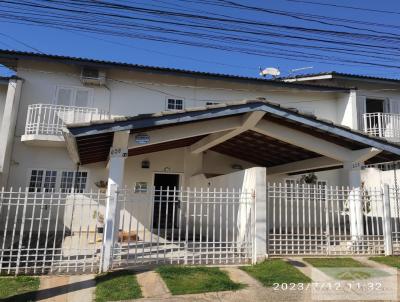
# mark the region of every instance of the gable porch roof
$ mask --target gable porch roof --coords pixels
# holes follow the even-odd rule
[[[70,153],[75,152],[75,160],[81,164],[86,164],[108,160],[109,151],[113,143],[114,132],[129,131],[132,137],[138,134],[145,133],[149,134],[150,140],[148,144],[140,145],[135,145],[133,139],[128,151],[129,156],[154,152],[170,149],[189,146],[196,152],[204,151],[204,148],[248,161],[260,166],[271,167],[328,156],[337,160],[336,166],[346,157],[345,153],[370,148],[380,151],[375,155],[367,158],[366,163],[370,164],[378,162],[400,160],[400,145],[332,122],[263,100],[249,100],[239,103],[221,104],[175,112],[171,111],[130,117],[119,117],[105,121],[94,121],[90,123],[68,125],[64,135],[69,146]],[[255,112],[261,113],[260,117],[252,125],[246,118]],[[329,152],[329,146],[338,150]],[[310,143],[314,145],[313,149],[309,147]],[[244,127],[246,120],[249,124]]]

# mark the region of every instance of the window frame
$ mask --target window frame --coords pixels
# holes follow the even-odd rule
[[[57,186],[58,172],[60,172],[56,169],[50,169],[36,168],[32,168],[31,170],[30,168],[27,177],[27,187],[29,192],[38,192],[45,193],[57,190]],[[40,187],[35,186],[34,188],[33,186],[31,191],[31,186],[32,175],[33,171],[43,171]],[[55,172],[56,174],[54,183],[53,181],[49,182],[50,184],[53,183],[55,187],[51,189],[53,190],[47,190],[49,189],[45,187],[46,181],[46,173],[49,172]]]
[[[87,188],[88,180],[89,176],[89,172],[84,170],[74,171],[66,170],[62,170],[60,171],[59,184],[59,188],[60,192],[65,193],[71,193],[72,189],[73,189],[75,193],[84,193]],[[72,178],[71,187],[67,187],[63,188],[61,187],[62,183],[63,172],[64,173],[72,173]],[[78,172],[79,173],[86,173],[86,177],[85,186],[82,190],[81,186],[80,188],[81,184],[79,184],[79,189],[76,188],[77,184],[76,181]]]
[[[71,99],[72,97],[73,104],[67,105],[70,106],[68,107],[73,107],[88,108],[93,107],[94,99],[94,89],[92,88],[82,86],[64,85],[56,85],[54,94],[53,99],[53,105],[68,106],[66,105],[58,104],[58,94],[60,89],[70,89],[72,90],[72,94]],[[76,99],[77,91],[79,90],[84,90],[88,91],[88,100],[87,107],[76,106]]]
[[[185,108],[185,99],[183,98],[177,98],[167,97],[165,103],[165,110],[168,111],[177,111],[184,110]],[[176,106],[176,101],[181,101],[182,103],[182,108],[180,109],[171,109],[167,106],[169,106],[169,101],[172,100],[174,101],[174,105]]]
[[[51,171],[56,172],[56,178],[55,183],[54,181],[55,187],[51,190],[54,192],[70,193],[70,192],[62,190],[61,186],[62,174],[64,172],[72,172],[73,174],[73,178],[72,183],[75,183],[76,173],[86,173],[86,179],[85,186],[82,190],[81,188],[78,193],[82,193],[86,191],[87,191],[89,183],[90,183],[90,174],[88,170],[86,169],[81,169],[78,171],[70,170],[66,169],[62,169],[40,168],[31,168],[29,169],[28,169],[26,178],[27,180],[27,187],[30,192],[35,192],[37,191],[31,191],[30,189],[30,185],[31,181],[32,171],[36,170],[37,171],[43,171],[43,175],[41,187],[39,188],[42,190],[36,192],[39,192],[45,193],[50,192],[52,191],[50,191],[44,191],[45,186],[44,188],[46,173],[47,171]]]

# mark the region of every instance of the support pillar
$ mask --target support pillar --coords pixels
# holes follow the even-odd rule
[[[349,198],[348,196],[349,207],[350,231],[353,243],[359,242],[364,234],[363,212],[363,208],[361,181],[361,170],[362,162],[344,162],[344,170],[347,175],[349,190]]]
[[[253,198],[255,198],[254,205],[254,243],[253,262],[260,262],[267,258],[267,226],[268,222],[267,207],[267,186],[266,175],[267,173],[266,168],[261,168],[257,167],[252,169],[256,169],[255,186],[255,194]]]
[[[118,191],[123,185],[124,175],[125,159],[128,155],[127,146],[129,136],[129,132],[116,132],[114,135],[114,139],[113,146],[110,151],[110,158],[108,164],[109,172],[107,190],[107,200],[105,218],[104,238],[103,245],[103,256],[102,271],[105,272],[111,268],[112,262],[114,244],[118,240],[119,222],[119,213],[120,211],[118,201]]]
[[[23,81],[21,79],[13,78],[9,80],[2,121],[0,131],[0,172],[1,176],[0,183],[0,187],[5,186],[3,187],[8,187],[8,173],[9,175],[11,157],[16,125],[22,85]]]

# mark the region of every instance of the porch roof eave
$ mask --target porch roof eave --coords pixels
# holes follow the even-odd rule
[[[248,100],[240,103],[222,104],[176,112],[164,112],[153,114],[130,117],[118,118],[108,121],[99,121],[86,124],[80,124],[68,125],[65,134],[67,143],[72,151],[76,149],[77,161],[82,161],[81,154],[86,146],[97,146],[97,156],[93,156],[92,162],[107,160],[109,150],[112,144],[113,132],[130,131],[131,133],[146,132],[167,127],[176,127],[187,124],[227,118],[257,111],[261,111],[265,113],[264,119],[280,123],[290,128],[299,129],[316,137],[321,137],[354,150],[365,148],[374,148],[384,151],[378,161],[388,161],[400,159],[400,145],[381,138],[371,136],[365,133],[325,120],[273,103],[262,100]],[[149,152],[155,152],[153,147]],[[197,140],[190,140],[191,144]]]

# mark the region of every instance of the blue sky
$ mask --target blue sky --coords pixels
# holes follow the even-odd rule
[[[394,69],[379,67],[342,65],[335,63],[306,62],[294,54],[292,60],[265,56],[261,57],[232,52],[200,48],[135,39],[120,38],[83,33],[77,33],[65,30],[50,29],[36,26],[10,23],[9,20],[1,19],[0,34],[11,35],[16,39],[34,47],[46,53],[127,62],[148,65],[168,67],[258,77],[258,67],[278,67],[284,75],[288,75],[291,69],[306,67],[314,67],[303,72],[336,71],[396,78],[400,77],[400,69]],[[266,0],[262,1],[240,1],[261,7],[322,15],[326,16],[381,23],[400,26],[400,1],[390,0],[377,1],[367,0],[357,0],[349,1],[337,0],[331,1],[319,0],[319,2],[390,11],[394,13],[382,13],[370,12],[352,9],[347,9],[301,3],[296,3],[286,0]],[[312,26],[323,30],[324,26],[277,16],[269,16],[251,12],[229,11],[236,16],[249,18],[253,20],[273,22],[289,25],[302,26]],[[25,46],[6,36],[1,36],[0,43],[0,48],[32,51]],[[184,8],[199,8],[199,4],[187,3]],[[386,30],[396,35],[400,33],[400,29],[387,28]],[[215,13],[226,13],[224,9],[218,8]],[[164,3],[174,4],[174,0],[164,0]],[[365,61],[374,61],[370,58],[364,58]],[[143,3],[144,1],[130,1],[130,2]],[[314,46],[311,41],[309,45]],[[0,69],[3,74],[5,70]]]

